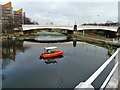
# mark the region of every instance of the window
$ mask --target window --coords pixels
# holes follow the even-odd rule
[[[9,13],[7,16],[11,16]]]
[[[23,15],[21,14],[23,13],[19,12],[20,15]]]
[[[15,16],[17,13],[18,12],[14,12]]]
[[[10,7],[7,7],[7,10],[10,11]]]

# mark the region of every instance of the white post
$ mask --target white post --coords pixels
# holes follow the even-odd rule
[[[116,49],[118,50],[118,52],[115,58],[115,63],[119,62],[118,61],[118,57],[120,50],[120,48]]]
[[[85,35],[85,31],[83,29],[83,37]]]

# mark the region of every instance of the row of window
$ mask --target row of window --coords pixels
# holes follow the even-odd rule
[[[11,17],[11,14],[3,14],[5,15],[1,15],[4,17]]]
[[[3,13],[2,15],[3,17],[10,16],[11,16],[11,13]],[[22,15],[18,14],[16,15],[14,14],[15,17],[22,17]]]
[[[10,16],[2,16],[2,19],[11,18],[13,17]]]
[[[3,7],[2,10],[2,14],[5,14],[3,15],[8,14],[10,14],[7,16],[10,16],[11,12],[11,11],[10,7]],[[22,12],[14,12],[15,17],[17,15],[18,15],[22,16]]]
[[[1,22],[3,23],[11,23],[11,21],[5,20],[3,21]]]
[[[13,16],[18,16],[22,17],[22,15],[15,15]]]
[[[10,7],[2,7],[3,11],[4,9],[8,10],[11,10]]]
[[[11,19],[2,19],[2,21],[11,21]],[[16,19],[14,19],[15,22],[19,22],[17,21],[22,22],[22,20]]]
[[[10,24],[12,22],[10,21],[5,20],[3,21],[2,22],[2,23],[6,23]],[[18,21],[16,22],[13,23],[22,24],[22,21]]]
[[[11,19],[11,17],[2,17],[2,19]]]
[[[8,14],[12,12],[11,11],[7,11],[6,10],[2,11],[3,14],[7,14],[6,13]],[[22,13],[20,12],[14,12],[14,15],[22,15]]]
[[[2,16],[2,19],[11,18],[13,17],[10,16]],[[21,19],[24,17],[18,16],[13,18]]]
[[[12,13],[9,11],[3,11],[2,14],[6,13],[4,14],[8,13]]]

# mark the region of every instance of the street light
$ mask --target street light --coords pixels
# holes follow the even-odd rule
[[[98,17],[98,26],[99,24],[99,15],[97,15]]]
[[[90,15],[88,18],[88,24],[90,24]]]

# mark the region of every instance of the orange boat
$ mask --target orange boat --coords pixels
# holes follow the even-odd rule
[[[45,48],[45,52],[42,52],[40,58],[47,58],[59,56],[63,54],[63,51],[61,50],[57,50],[56,51],[57,47],[45,47],[44,50]]]

